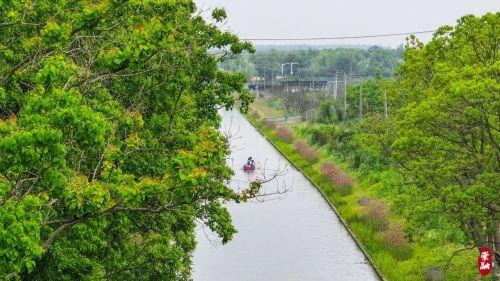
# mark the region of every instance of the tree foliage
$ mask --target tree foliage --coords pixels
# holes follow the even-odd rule
[[[499,34],[500,13],[490,13],[480,17],[466,16],[459,19],[456,26],[444,26],[435,33],[433,39],[425,45],[412,36],[408,40],[403,61],[391,79],[382,79],[383,75],[375,75],[375,79],[352,81],[347,89],[347,118],[330,119],[332,106],[343,109],[344,99],[334,100],[330,90],[330,99],[318,106],[318,124],[313,122],[294,126],[298,138],[308,138],[311,143],[328,150],[331,156],[355,171],[361,185],[355,191],[354,196],[362,196],[358,202],[367,212],[360,217],[358,211],[346,208],[352,201],[339,203],[341,215],[352,218],[352,229],[361,237],[367,237],[364,227],[369,227],[378,234],[363,241],[389,278],[421,279],[433,272],[446,279],[471,279],[478,275],[476,265],[477,253],[465,251],[486,246],[495,251],[496,263],[500,264],[499,244],[500,240],[499,194],[500,180],[500,86]],[[363,119],[359,119],[360,90],[361,82],[363,86]],[[333,168],[324,166],[320,168],[323,175],[334,173]],[[383,259],[389,251],[394,258],[389,261]],[[380,237],[384,244],[373,246]],[[384,114],[384,104],[388,104],[388,115]],[[370,200],[384,204],[369,204]]]
[[[228,60],[221,65],[224,69],[243,72],[248,76],[258,75],[264,77],[270,81],[277,76],[281,76],[281,68],[283,63],[296,62],[300,64],[294,66],[294,77],[309,79],[321,77],[331,79],[336,71],[343,72],[350,74],[360,74],[370,77],[374,77],[379,73],[384,77],[389,77],[402,59],[404,48],[391,49],[374,46],[366,49],[356,48],[338,48],[318,50],[319,49],[301,49],[297,50],[275,49],[259,51],[253,54],[244,54],[232,60]],[[284,76],[288,76],[290,72],[290,65],[284,67]]]
[[[490,14],[481,17],[467,16],[460,19],[455,27],[445,26],[439,29],[429,43],[423,44],[414,38],[410,38],[398,79],[399,91],[397,98],[402,105],[396,117],[396,137],[392,145],[392,155],[399,165],[410,185],[406,188],[408,216],[417,230],[432,226],[433,218],[443,218],[466,235],[467,243],[478,247],[488,245],[498,251],[498,244],[500,237],[499,201],[500,172],[500,105],[499,93],[500,61],[498,57],[499,43],[500,13]]]
[[[243,88],[245,76],[218,71],[217,65],[231,55],[253,50],[250,44],[238,41],[236,36],[219,30],[216,24],[227,16],[223,10],[217,9],[213,12],[214,23],[208,23],[197,14],[194,2],[165,0],[23,1],[9,0],[0,2],[0,276],[26,280],[161,280],[188,279],[190,275],[191,255],[196,243],[194,237],[195,219],[203,222],[227,242],[235,232],[230,216],[222,204],[228,200],[239,201],[240,197],[227,186],[232,172],[224,163],[229,152],[227,140],[217,132],[220,119],[216,110],[238,106],[245,111],[252,98]]]

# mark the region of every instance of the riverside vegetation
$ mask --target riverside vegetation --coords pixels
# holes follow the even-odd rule
[[[227,186],[232,174],[225,161],[229,153],[228,140],[217,131],[220,121],[217,109],[238,107],[244,111],[253,98],[244,88],[244,75],[218,71],[218,64],[230,56],[254,49],[249,43],[240,42],[236,36],[218,29],[217,24],[226,17],[225,10],[215,9],[212,13],[213,23],[208,23],[198,14],[192,1],[155,0],[151,1],[68,1],[48,0],[26,1],[0,1],[0,280],[189,280],[191,275],[191,255],[195,247],[195,220],[200,221],[221,237],[224,244],[237,232],[223,203],[244,199],[257,193],[259,184],[252,184],[244,195],[236,193]]]
[[[239,108],[245,112],[254,97],[244,90],[245,75],[218,70],[226,59],[254,48],[216,26],[227,17],[223,9],[212,10],[213,23],[205,21],[197,12],[193,1],[156,0],[34,1],[9,0],[0,2],[0,277],[7,280],[189,280],[191,275],[191,256],[195,246],[195,219],[205,224],[227,243],[236,231],[224,204],[228,201],[240,202],[258,193],[259,183],[254,183],[240,194],[227,187],[233,172],[224,164],[229,152],[228,140],[217,131],[221,119],[216,110]],[[383,67],[379,81],[371,81],[375,90],[387,87],[392,111],[388,118],[379,117],[380,99],[372,91],[367,114],[372,116],[356,123],[352,111],[343,125],[329,111],[333,106],[322,106],[324,115],[312,126],[301,125],[276,131],[261,124],[262,130],[322,188],[373,257],[376,265],[391,280],[417,280],[425,278],[476,279],[473,251],[455,252],[464,247],[473,247],[498,241],[498,112],[498,14],[490,14],[480,18],[464,17],[455,28],[443,26],[428,45],[410,39],[395,80],[385,80],[399,55],[398,50],[375,67],[368,64],[370,56],[385,58],[385,51],[375,48],[362,53],[359,61],[339,60],[335,67],[348,67],[375,76],[377,67]],[[325,52],[327,58],[343,52],[349,57],[351,50]],[[331,67],[318,58],[318,67],[327,73]]]
[[[423,44],[413,37],[408,38],[402,63],[397,68],[392,79],[384,79],[379,75],[363,83],[364,118],[360,120],[356,107],[359,103],[360,84],[351,85],[347,91],[348,115],[343,117],[343,101],[330,98],[320,106],[315,117],[298,124],[280,126],[266,121],[259,107],[254,107],[248,118],[323,191],[374,260],[375,265],[388,280],[482,280],[477,270],[478,248],[488,246],[495,252],[498,263],[500,233],[499,202],[500,174],[500,101],[499,96],[500,62],[498,58],[500,13],[491,13],[480,17],[466,16],[458,20],[456,26],[444,26],[437,31],[429,43]],[[268,106],[285,111],[283,96],[268,98]],[[385,115],[383,92],[387,93],[389,113]]]

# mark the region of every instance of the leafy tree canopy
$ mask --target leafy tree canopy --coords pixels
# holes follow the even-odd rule
[[[445,26],[439,29],[429,43],[424,44],[413,38],[409,39],[403,63],[399,71],[397,98],[401,107],[396,117],[396,130],[392,147],[392,155],[401,168],[410,184],[406,191],[408,216],[413,223],[415,231],[431,227],[436,218],[444,219],[468,237],[465,243],[479,247],[488,245],[497,251],[500,240],[499,198],[500,176],[500,117],[499,80],[500,76],[499,43],[500,13],[490,13],[481,17],[467,16],[460,19],[455,27]]]
[[[214,23],[208,23],[196,13],[195,4],[189,0],[40,0],[34,1],[8,0],[0,3],[0,276],[25,280],[160,280],[188,279],[190,275],[191,254],[195,246],[194,229],[196,219],[203,222],[227,242],[235,232],[230,216],[222,204],[228,200],[239,201],[240,197],[227,186],[232,172],[224,163],[229,152],[227,140],[217,132],[220,121],[217,110],[224,107],[228,109],[238,106],[244,111],[253,98],[242,89],[246,77],[219,71],[217,65],[231,55],[253,50],[250,44],[238,41],[236,36],[219,30],[215,24],[226,17],[224,10],[216,9],[213,13]]]

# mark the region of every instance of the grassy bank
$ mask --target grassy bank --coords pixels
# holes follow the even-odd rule
[[[375,267],[389,280],[480,280],[475,263],[477,253],[473,250],[460,252],[453,256],[456,251],[463,247],[447,242],[422,243],[407,240],[404,231],[405,222],[403,218],[391,211],[391,200],[382,196],[380,190],[393,187],[396,176],[389,171],[368,173],[360,170],[351,170],[347,164],[327,151],[325,147],[315,146],[308,142],[309,136],[305,135],[303,128],[308,124],[295,124],[278,130],[272,125],[265,125],[263,121],[265,104],[258,103],[259,114],[253,114],[247,115],[248,120],[252,123],[295,165],[302,170],[323,193],[338,212],[372,259]]]

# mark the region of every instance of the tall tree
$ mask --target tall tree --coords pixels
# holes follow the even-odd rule
[[[193,1],[152,0],[7,0],[0,3],[0,276],[14,279],[35,280],[164,280],[190,279],[191,254],[195,246],[195,219],[200,220],[227,242],[235,232],[230,216],[223,204],[227,200],[239,200],[240,196],[227,187],[232,172],[224,163],[229,152],[227,140],[216,131],[221,120],[216,111],[223,107],[230,109],[237,105],[244,111],[253,98],[242,88],[246,77],[219,71],[217,65],[231,55],[252,50],[251,44],[239,42],[236,36],[219,30],[216,24],[226,17],[224,10],[216,9],[211,13],[215,23],[208,23],[197,13]]]
[[[460,19],[455,27],[445,26],[439,29],[428,44],[424,44],[413,38],[409,40],[398,82],[401,88],[398,99],[405,102],[397,116],[397,138],[392,146],[394,156],[411,185],[408,189],[408,215],[416,227],[431,227],[432,218],[442,218],[459,228],[467,238],[466,243],[477,247],[488,246],[494,250],[498,262],[500,258],[499,254],[500,232],[499,206],[500,200],[500,101],[499,96],[500,62],[499,57],[500,13],[490,13],[481,17],[467,16]]]

